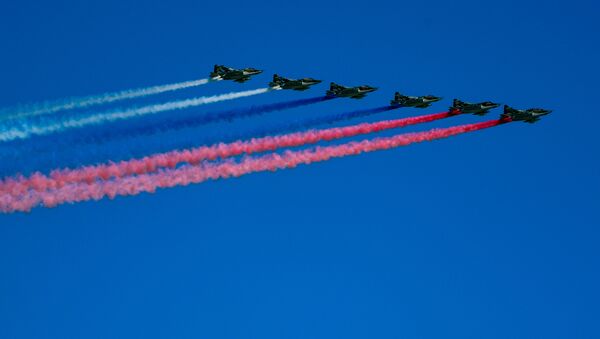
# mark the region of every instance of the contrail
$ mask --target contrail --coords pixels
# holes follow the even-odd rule
[[[98,181],[87,184],[78,183],[70,184],[58,189],[40,192],[30,191],[18,197],[7,194],[0,194],[0,210],[7,213],[19,211],[27,211],[36,206],[54,207],[60,204],[102,199],[106,197],[113,198],[120,196],[136,195],[145,192],[154,193],[156,189],[187,185],[212,180],[241,176],[247,174],[264,171],[273,171],[295,167],[302,164],[309,164],[347,156],[404,146],[414,143],[439,139],[492,127],[504,123],[500,120],[493,120],[484,122],[432,130],[425,132],[413,133],[348,143],[335,146],[321,147],[299,151],[288,151],[281,154],[273,153],[258,157],[247,157],[236,163],[233,159],[220,163],[202,163],[198,165],[191,165],[170,169],[162,169],[156,173],[131,176],[124,178],[105,181]]]
[[[364,123],[351,126],[300,132],[283,135],[266,137],[228,143],[222,143],[185,150],[179,150],[147,156],[143,158],[123,161],[115,163],[87,166],[75,169],[69,169],[53,170],[48,177],[40,173],[36,173],[27,178],[21,177],[9,177],[0,182],[0,192],[6,192],[16,196],[26,193],[30,189],[41,191],[60,188],[73,183],[91,183],[97,180],[107,180],[113,178],[123,178],[127,176],[145,174],[154,172],[161,168],[174,168],[181,163],[197,164],[205,160],[223,159],[244,154],[250,154],[271,151],[282,148],[294,147],[326,141],[350,137],[439,120],[451,116],[448,112],[370,123]]]
[[[38,125],[25,122],[16,127],[6,128],[0,132],[0,142],[5,142],[20,139],[26,139],[34,135],[39,136],[60,132],[73,128],[77,128],[136,117],[139,117],[151,114],[155,114],[166,111],[183,109],[213,103],[261,94],[269,92],[271,88],[261,88],[258,89],[224,94],[206,97],[201,97],[133,108],[125,110],[117,110],[93,114],[82,117],[67,119],[62,119],[57,122],[45,123]]]
[[[67,110],[84,108],[96,105],[106,104],[118,101],[148,96],[207,84],[211,80],[207,79],[199,79],[195,80],[182,82],[171,84],[155,86],[102,94],[91,96],[70,98],[58,101],[27,105],[22,107],[8,108],[0,110],[0,122],[5,120],[25,118],[35,116],[54,113],[61,111]]]

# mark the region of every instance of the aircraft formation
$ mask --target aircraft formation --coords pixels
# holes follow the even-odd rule
[[[240,83],[247,81],[253,76],[261,73],[264,71],[253,68],[236,69],[222,65],[215,65],[213,70],[210,74],[211,80],[215,81],[224,80],[231,80]],[[539,121],[542,116],[549,114],[551,110],[540,108],[516,109],[504,104],[503,112],[499,118],[503,121],[521,121],[531,123]],[[448,110],[451,115],[462,114],[472,114],[480,116],[484,116],[491,110],[500,106],[501,104],[488,101],[475,103],[465,102],[458,99],[453,99],[452,105]],[[376,91],[379,88],[368,85],[364,85],[349,87],[340,85],[331,81],[329,89],[325,92],[328,97],[343,97],[355,99],[363,99],[368,93]],[[288,90],[304,91],[308,89],[313,85],[319,84],[323,81],[311,78],[291,79],[274,74],[273,79],[269,84],[269,87],[276,90]],[[406,96],[397,91],[390,103],[391,106],[400,107],[427,108],[433,103],[444,99],[433,95],[413,96]]]
[[[274,74],[268,85],[253,89],[202,96],[179,98],[175,100],[106,108],[97,111],[90,107],[113,104],[117,101],[132,100],[225,80],[243,83],[264,72],[255,68],[238,69],[216,64],[208,78],[46,102],[0,110],[0,176],[0,213],[26,212],[37,206],[52,207],[63,204],[153,192],[157,189],[200,183],[208,180],[225,179],[257,172],[274,171],[349,156],[445,138],[498,126],[513,121],[534,123],[552,111],[540,108],[518,109],[505,105],[499,118],[478,122],[406,133],[398,132],[390,136],[376,136],[381,132],[435,121],[463,114],[483,116],[502,105],[493,101],[471,102],[454,99],[451,106],[445,111],[338,126],[324,126],[385,112],[402,107],[425,109],[442,100],[440,96],[431,95],[411,96],[396,92],[390,102],[380,106],[341,112],[324,112],[316,117],[294,120],[284,118],[279,125],[266,126],[236,135],[235,128],[215,129],[217,135],[210,140],[195,128],[217,123],[231,124],[235,120],[319,103],[334,98],[362,99],[379,88],[370,85],[346,86],[331,82],[326,92],[317,96],[237,107],[223,111],[191,112],[191,108],[284,90],[304,92],[323,81],[309,77],[294,79]],[[183,114],[165,114],[154,119],[142,119],[166,112],[187,109]],[[360,141],[352,140],[331,144],[333,140],[344,139],[363,136]]]

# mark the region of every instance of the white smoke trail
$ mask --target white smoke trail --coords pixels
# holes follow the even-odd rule
[[[9,108],[0,110],[0,121],[17,119],[53,113],[65,110],[84,108],[91,106],[111,103],[117,101],[142,97],[203,85],[208,83],[210,79],[198,79],[200,80],[187,81],[178,83],[148,87],[90,96],[75,98],[71,98],[63,100],[29,105],[23,107]]]
[[[224,94],[206,97],[201,97],[133,108],[125,110],[117,110],[93,114],[87,116],[60,120],[57,122],[35,124],[24,122],[15,127],[3,128],[0,125],[0,142],[4,142],[19,139],[26,139],[32,136],[36,135],[40,136],[64,131],[68,129],[100,124],[113,121],[120,120],[168,111],[188,108],[208,104],[261,94],[268,92],[271,88],[262,88],[258,89]]]

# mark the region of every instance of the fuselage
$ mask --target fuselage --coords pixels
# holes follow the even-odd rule
[[[539,108],[535,108],[524,110],[519,110],[511,108],[512,107],[505,106],[504,111],[505,112],[501,115],[501,119],[509,121],[522,121],[526,122],[533,123],[541,119],[539,118],[546,115],[552,112],[549,110]]]
[[[343,87],[333,88],[327,91],[327,95],[339,97],[346,97],[353,98],[357,99],[365,97],[369,93],[374,91],[378,89],[370,86],[360,86],[356,87]]]
[[[281,89],[302,90],[306,90],[311,86],[319,83],[322,81],[314,79],[306,78],[307,79],[289,80],[285,81],[281,81],[277,83],[273,82],[270,85],[275,88]]]
[[[487,114],[491,110],[501,105],[491,102],[473,103],[459,102],[455,101],[455,103],[450,109],[451,112],[457,112],[468,114],[483,115]]]
[[[261,73],[263,71],[255,70],[235,70],[227,72],[221,76],[224,80],[234,80],[244,78]]]
[[[431,103],[441,100],[442,99],[437,97],[431,96],[422,96],[418,97],[412,96],[398,96],[390,102],[393,106],[414,107],[424,108],[430,106]]]
[[[214,72],[211,72],[210,76],[212,80],[232,80],[240,82],[243,82],[249,79],[251,76],[262,73],[262,70],[251,68],[242,69],[238,70],[239,69],[234,69],[223,66],[215,66]]]

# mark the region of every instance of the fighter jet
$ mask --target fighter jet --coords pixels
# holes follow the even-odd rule
[[[241,70],[235,69],[221,65],[215,65],[213,72],[209,73],[212,80],[232,80],[239,83],[242,83],[250,79],[250,77],[257,74],[262,73],[262,70],[251,68],[239,69]]]
[[[542,109],[540,108],[533,108],[524,110],[520,110],[512,108],[507,105],[504,105],[504,110],[501,116],[501,120],[506,122],[511,121],[522,121],[530,123],[534,123],[541,119],[539,118],[552,112],[551,110]]]
[[[327,96],[336,97],[347,97],[355,99],[360,99],[366,96],[367,93],[377,90],[377,88],[366,85],[359,86],[355,87],[348,87],[342,86],[332,82],[330,85],[330,89],[326,92]]]
[[[490,110],[500,106],[500,104],[488,101],[479,103],[473,103],[463,102],[454,98],[452,107],[449,108],[449,112],[454,114],[465,113],[469,113],[482,116],[488,113]]]
[[[288,79],[280,76],[274,73],[273,77],[273,81],[269,83],[269,86],[274,89],[289,89],[299,91],[303,91],[309,89],[310,86],[317,84],[321,82],[321,80],[317,80],[312,78],[292,79]]]
[[[442,99],[441,97],[437,97],[432,95],[421,96],[415,97],[417,96],[407,96],[403,95],[396,91],[394,98],[391,102],[391,106],[411,107],[422,108],[430,107],[431,103],[436,102]]]

